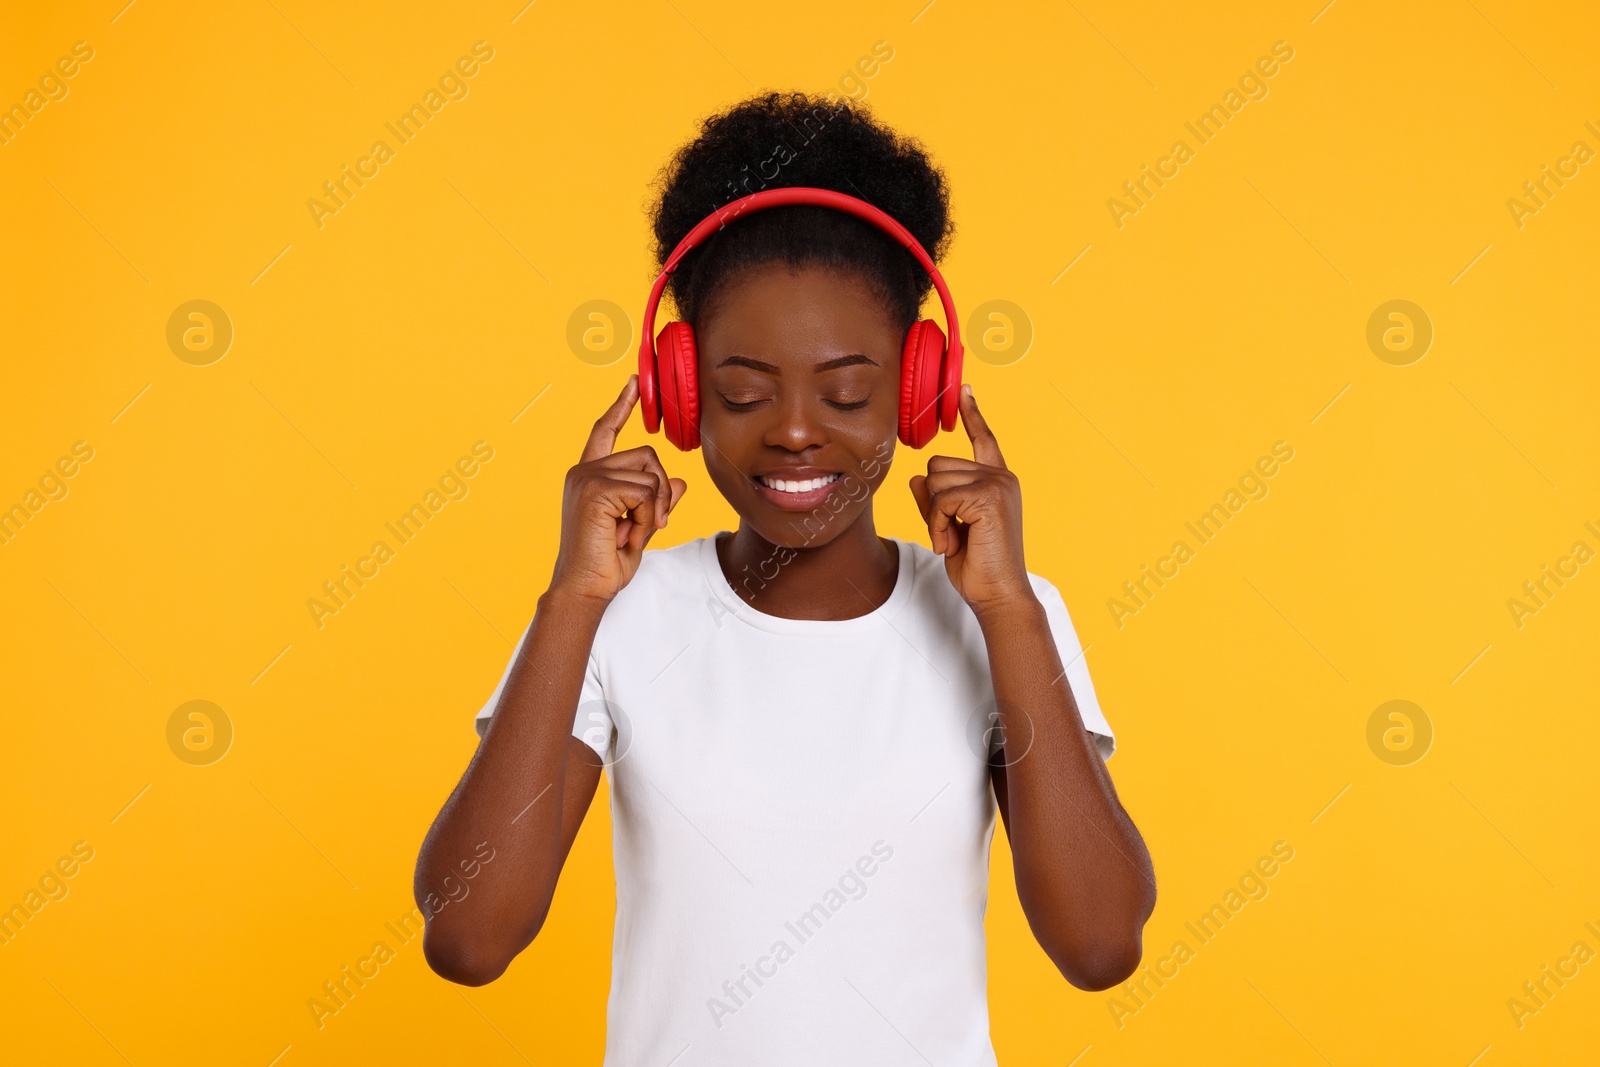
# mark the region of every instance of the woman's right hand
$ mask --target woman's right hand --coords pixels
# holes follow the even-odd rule
[[[560,546],[550,589],[555,592],[586,597],[609,603],[638,570],[645,546],[657,528],[662,527],[688,487],[683,479],[668,477],[652,445],[645,445],[617,453],[612,452],[618,433],[625,424],[638,398],[637,373],[629,377],[619,397],[596,421],[579,462],[569,470],[565,481]]]

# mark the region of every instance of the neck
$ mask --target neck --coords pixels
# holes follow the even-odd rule
[[[726,579],[742,598],[764,614],[793,619],[840,621],[868,614],[889,599],[898,578],[899,554],[895,543],[877,536],[870,506],[850,526],[826,543],[790,549],[777,546],[742,522],[736,532],[715,542],[719,563]]]

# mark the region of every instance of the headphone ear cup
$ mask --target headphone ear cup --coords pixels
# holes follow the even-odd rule
[[[667,439],[681,451],[691,451],[699,447],[698,414],[697,350],[692,328],[687,323],[672,322],[663,327],[656,340],[662,411],[662,424]]]
[[[935,321],[924,319],[913,325],[907,334],[902,354],[901,404],[899,414],[899,439],[910,447],[920,449],[933,439],[939,428],[940,417],[939,404],[943,363],[946,352],[946,338]]]
[[[954,345],[947,342],[943,358],[939,403],[939,423],[948,432],[956,428],[959,412],[959,402],[963,378],[964,347],[958,340]]]
[[[661,427],[661,406],[659,392],[658,347],[641,345],[638,363],[639,410],[647,433],[657,433]]]
[[[917,371],[918,341],[923,321],[916,322],[909,330],[903,344],[899,406],[898,411],[898,439],[910,447],[912,438],[911,427],[911,414],[914,409],[914,387]]]

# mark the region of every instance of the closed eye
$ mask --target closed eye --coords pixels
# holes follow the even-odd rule
[[[735,412],[746,412],[765,402],[765,398],[745,402],[735,401],[724,395],[721,399],[728,410]],[[824,401],[836,409],[844,411],[858,410],[866,406],[872,400],[869,396],[858,401],[848,402],[829,400]]]

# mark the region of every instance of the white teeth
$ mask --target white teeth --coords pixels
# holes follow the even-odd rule
[[[758,476],[760,481],[769,488],[788,493],[801,493],[813,491],[829,484],[838,479],[840,475],[836,473],[827,476],[801,481],[777,479],[767,476]]]

